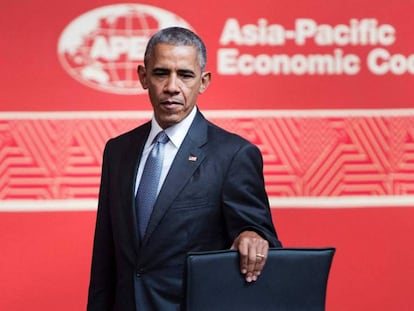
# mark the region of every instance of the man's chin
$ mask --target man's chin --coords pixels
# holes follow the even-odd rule
[[[178,123],[183,119],[180,114],[173,113],[171,114],[163,114],[160,119],[159,117],[157,120],[161,127],[165,128],[169,127]]]

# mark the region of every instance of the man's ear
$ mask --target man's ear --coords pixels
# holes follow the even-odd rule
[[[138,65],[137,70],[138,76],[141,84],[143,88],[143,89],[147,89],[148,87],[146,74],[146,70],[144,66],[142,65]]]
[[[210,83],[211,79],[211,72],[203,72],[202,75],[201,79],[201,83],[199,91],[200,94],[205,92],[205,91],[208,87]]]

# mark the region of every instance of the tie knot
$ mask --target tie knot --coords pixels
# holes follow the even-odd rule
[[[165,131],[162,131],[158,133],[155,139],[156,142],[159,143],[164,144],[168,142],[169,138],[167,134],[166,135]]]

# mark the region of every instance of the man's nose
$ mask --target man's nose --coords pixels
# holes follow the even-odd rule
[[[178,79],[176,75],[170,75],[165,86],[165,91],[169,93],[175,93],[179,92],[179,90],[178,83],[179,83]]]

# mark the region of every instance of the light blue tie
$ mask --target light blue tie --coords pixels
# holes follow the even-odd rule
[[[138,227],[141,239],[143,238],[152,212],[152,210],[158,194],[158,189],[164,156],[164,148],[169,139],[167,135],[163,130],[154,138],[155,143],[147,158],[142,175],[136,196],[137,218]]]

